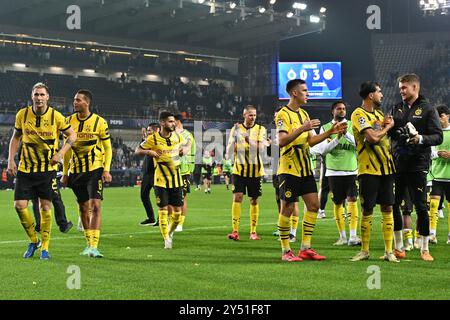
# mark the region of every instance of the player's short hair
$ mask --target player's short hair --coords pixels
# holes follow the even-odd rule
[[[182,124],[183,122],[183,118],[182,114],[176,114],[174,115],[175,119],[175,120],[180,121]]]
[[[246,105],[243,110],[243,112],[245,112],[251,110],[257,110],[257,108],[255,106],[251,105]]]
[[[416,83],[420,84],[420,79],[418,75],[413,73],[409,73],[411,74],[405,74],[401,76],[397,79],[398,83]]]
[[[39,82],[35,84],[34,84],[32,88],[32,92],[33,91],[36,89],[44,88],[46,90],[47,94],[49,94],[49,90],[48,86],[44,83],[43,82]]]
[[[286,85],[286,92],[290,95],[291,95],[291,91],[297,86],[300,85],[305,84],[307,83],[303,80],[299,79],[294,79],[289,81],[288,81]]]
[[[331,111],[333,112],[336,107],[340,104],[343,104],[347,109],[347,103],[345,101],[341,100],[334,102],[331,106]]]
[[[153,122],[151,123],[149,123],[148,127],[159,127],[159,123]]]
[[[377,91],[377,87],[381,87],[381,86],[378,82],[370,81],[366,81],[361,84],[359,94],[362,99],[366,99],[369,94]]]
[[[166,111],[162,111],[159,116],[159,117],[160,122],[161,120],[165,120],[170,117],[175,117],[175,116],[172,112]]]
[[[446,105],[438,105],[436,108],[437,111],[440,117],[443,114],[450,115],[450,110],[448,106]]]
[[[93,96],[92,92],[86,89],[81,89],[77,91],[77,94],[81,94],[84,95],[88,103],[88,105],[92,105],[91,104],[93,100]]]

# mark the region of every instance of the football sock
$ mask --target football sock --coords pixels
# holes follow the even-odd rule
[[[181,215],[180,220],[178,225],[179,225],[183,226],[185,219],[185,215]]]
[[[311,240],[317,218],[317,212],[306,211],[303,218],[302,227],[302,241],[301,248],[302,250],[311,248]]]
[[[291,227],[290,234],[293,234],[291,235],[296,236],[297,230],[298,229],[299,217],[297,216],[291,215],[290,219],[290,223]]]
[[[98,245],[100,237],[100,230],[91,230],[91,247],[95,249],[99,246]]]
[[[357,204],[357,202],[349,201],[347,204],[347,212],[350,220],[349,225],[350,233],[350,237],[356,237],[357,233],[358,224],[359,216],[359,212]]]
[[[344,208],[342,204],[333,204],[333,212],[336,223],[336,224],[340,237],[344,239],[346,238],[345,223],[344,212]]]
[[[85,229],[84,232],[85,237],[87,244],[88,247],[91,247],[92,241],[92,234],[93,230],[87,229]]]
[[[21,209],[15,209],[18,214],[21,223],[32,243],[37,243],[38,241],[37,234],[35,230],[35,225],[33,221],[33,218],[29,211],[28,206],[27,208]]]
[[[369,250],[369,246],[371,234],[372,224],[372,215],[363,215],[361,221],[361,233],[362,247],[362,251],[364,251],[368,252]]]
[[[162,209],[158,210],[159,222],[160,231],[165,241],[169,239],[168,220],[168,211],[166,210],[160,210]]]
[[[409,244],[413,245],[413,233],[411,229],[404,229],[403,232],[404,237],[408,243]]]
[[[394,231],[394,235],[395,249],[402,251],[403,249],[403,234],[402,230],[398,230],[400,231]]]
[[[385,244],[385,251],[388,252],[392,252],[392,245],[394,233],[393,232],[393,223],[394,225],[393,212],[391,211],[387,212],[382,212],[382,229],[383,237]]]
[[[173,233],[179,224],[181,220],[182,214],[182,212],[180,211],[174,211],[172,215],[172,223],[171,221],[170,227],[169,234]]]
[[[251,233],[255,233],[256,231],[259,215],[259,204],[253,205],[250,204],[250,215],[251,229]]]
[[[429,218],[429,223],[430,235],[436,235],[436,231],[438,222],[438,208],[440,199],[431,199],[430,203]]]
[[[41,250],[48,250],[50,238],[51,230],[52,223],[51,210],[42,210],[40,211],[41,217],[41,228],[42,246]]]
[[[289,239],[290,225],[290,218],[285,216],[281,214],[279,214],[278,223],[278,230],[280,235],[281,245],[283,252],[289,251],[290,249]]]
[[[232,207],[232,231],[234,232],[238,232],[239,230],[240,221],[241,211],[241,203],[239,202],[234,202],[233,200]]]

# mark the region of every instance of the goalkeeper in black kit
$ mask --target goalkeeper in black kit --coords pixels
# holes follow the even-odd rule
[[[395,255],[399,258],[405,258],[407,253],[403,250],[402,227],[402,216],[400,212],[400,206],[405,197],[406,190],[408,190],[417,212],[417,228],[422,240],[421,247],[421,258],[426,261],[434,261],[429,252],[428,244],[429,230],[429,219],[427,207],[426,178],[430,165],[431,147],[442,143],[443,135],[437,111],[430,104],[427,99],[420,94],[420,78],[414,74],[405,74],[398,79],[399,91],[402,98],[402,102],[394,106],[391,111],[395,125],[389,132],[397,173],[395,183],[394,225]]]

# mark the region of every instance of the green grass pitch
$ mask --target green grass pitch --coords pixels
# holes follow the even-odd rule
[[[407,259],[398,264],[379,261],[378,257],[384,252],[381,234],[380,213],[376,211],[371,242],[371,260],[353,263],[348,260],[358,251],[357,247],[333,247],[332,243],[338,238],[329,200],[327,208],[327,219],[318,220],[313,237],[313,247],[329,259],[321,262],[306,261],[299,263],[282,263],[280,244],[272,234],[276,228],[277,214],[273,188],[267,183],[263,188],[263,195],[260,202],[260,215],[258,231],[262,238],[261,242],[248,240],[249,226],[248,199],[244,201],[240,228],[241,241],[231,241],[225,238],[231,227],[231,191],[227,191],[224,186],[213,185],[211,196],[199,191],[192,191],[188,199],[189,210],[183,232],[175,234],[173,250],[164,250],[162,238],[157,227],[142,227],[137,224],[146,217],[139,197],[139,188],[105,188],[102,219],[102,231],[99,248],[106,258],[96,259],[79,256],[85,245],[83,234],[76,231],[75,227],[67,234],[61,234],[53,222],[52,238],[50,245],[51,261],[40,261],[38,251],[33,259],[23,259],[22,255],[26,248],[28,241],[13,208],[13,191],[0,191],[0,250],[1,254],[0,273],[0,299],[162,299],[166,300],[251,299],[263,300],[270,299],[448,299],[450,295],[450,245],[446,245],[447,235],[447,209],[444,219],[440,219],[438,227],[438,245],[429,245],[435,261],[431,263],[421,261],[417,250],[409,253]],[[77,218],[72,190],[63,190],[62,194],[69,219],[76,224]],[[379,267],[380,289],[368,289],[367,282],[372,283],[371,265]],[[72,277],[71,268],[79,269],[80,289],[69,289]],[[297,252],[300,244],[296,243],[291,245]],[[298,233],[300,237],[301,223]]]

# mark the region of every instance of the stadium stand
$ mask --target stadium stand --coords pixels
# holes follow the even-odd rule
[[[373,36],[372,41],[374,65],[376,77],[383,87],[384,101],[384,107],[388,108],[399,100],[398,88],[395,80],[402,74],[414,72],[421,77],[423,93],[433,104],[448,102],[450,97],[448,86],[450,82],[450,38],[448,34],[433,33],[420,35],[404,34],[377,35]]]
[[[53,105],[66,114],[70,113],[73,96],[77,89],[88,88],[94,93],[94,109],[106,116],[137,117],[155,117],[160,109],[168,109],[185,114],[187,119],[194,118],[232,120],[236,114],[236,109],[242,99],[229,93],[225,86],[212,80],[206,85],[197,85],[190,83],[185,84],[178,78],[171,79],[168,84],[146,81],[139,83],[133,80],[124,82],[112,81],[102,77],[79,76],[75,78],[69,75],[45,73],[41,75],[33,72],[9,71],[0,74],[0,80],[3,84],[0,88],[0,107],[3,113],[6,109],[12,112],[18,107],[22,107],[28,103],[29,91],[33,84],[39,81],[45,82],[50,88]]]

